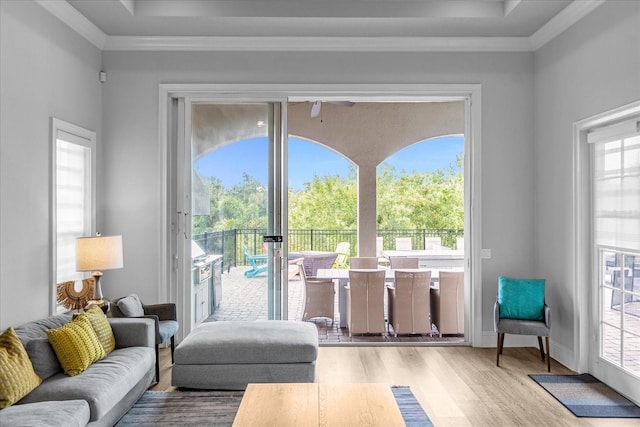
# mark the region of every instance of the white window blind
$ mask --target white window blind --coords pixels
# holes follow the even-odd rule
[[[90,234],[91,196],[91,148],[68,141],[78,139],[78,137],[59,132],[56,142],[56,208],[57,242],[56,246],[57,260],[57,283],[72,280],[78,280],[84,277],[82,273],[76,271],[75,256],[75,241],[77,237],[85,236]]]
[[[592,146],[593,175],[592,180],[594,241],[595,245],[608,246],[628,250],[640,250],[640,133],[638,117],[621,123],[592,130],[587,134],[587,140]]]

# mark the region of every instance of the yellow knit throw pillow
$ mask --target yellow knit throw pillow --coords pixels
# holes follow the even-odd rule
[[[105,351],[105,356],[115,349],[115,338],[111,327],[106,316],[99,306],[95,305],[92,305],[88,310],[84,312],[89,320],[99,340]],[[75,319],[79,314],[74,314],[73,318]]]
[[[70,376],[75,376],[86,370],[89,365],[105,357],[105,352],[90,322],[85,313],[82,313],[70,322],[56,329],[50,329],[46,331],[48,338],[65,373]]]
[[[0,409],[7,407],[11,405],[19,400],[41,384],[42,380],[35,372],[27,353],[20,340],[17,336],[13,328],[9,327],[0,336]]]

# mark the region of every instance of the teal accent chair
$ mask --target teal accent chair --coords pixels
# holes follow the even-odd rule
[[[268,267],[267,260],[267,255],[254,255],[250,254],[248,249],[246,245],[243,245],[244,254],[249,263],[252,268],[244,272],[245,277],[250,278],[267,271]]]
[[[500,276],[498,280],[498,293],[497,300],[494,306],[494,329],[497,334],[497,351],[496,366],[499,366],[499,358],[503,351],[505,334],[532,335],[537,335],[542,361],[547,360],[547,369],[550,373],[550,352],[549,339],[551,327],[551,311],[545,302],[544,295],[545,280],[541,279],[516,279]],[[542,337],[545,337],[546,345],[546,356],[543,348]]]

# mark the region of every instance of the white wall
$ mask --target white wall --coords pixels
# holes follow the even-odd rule
[[[109,284],[102,289],[110,297],[122,295],[135,289],[147,303],[157,301],[160,258],[159,236],[161,211],[161,156],[158,135],[158,84],[165,83],[482,83],[482,155],[483,247],[492,249],[493,258],[483,262],[483,311],[483,331],[492,331],[492,310],[499,274],[532,275],[534,271],[533,220],[534,205],[533,198],[533,53],[427,54],[399,53],[326,53],[132,52],[103,52],[103,63],[109,79],[104,87],[103,158],[102,216],[107,229],[114,233],[122,233],[125,241],[125,269],[109,271]]]
[[[102,53],[39,6],[31,2],[2,0],[0,4],[0,193],[0,329],[50,315],[49,191],[50,187],[50,117],[54,116],[97,132],[99,145],[102,108],[101,88],[98,78]]]
[[[572,211],[573,172],[572,165],[573,144],[572,125],[577,121],[640,99],[640,2],[609,1],[535,53],[535,221],[536,275],[547,278],[547,298],[553,310],[552,338],[556,347],[555,352],[568,366],[572,365],[574,336],[578,332],[574,322],[574,285],[571,268],[573,251],[571,233],[574,222]]]

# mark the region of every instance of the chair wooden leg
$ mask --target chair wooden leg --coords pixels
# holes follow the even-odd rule
[[[540,349],[541,360],[544,361],[545,357],[545,355],[542,341],[542,337],[540,336],[536,337],[538,338],[539,349]]]
[[[173,335],[171,338],[171,359],[173,365],[174,363],[174,358],[175,342],[175,338]]]
[[[157,344],[155,348],[156,364],[156,382],[159,382],[160,377],[159,360],[159,348]]]
[[[505,337],[505,333],[501,333],[500,340],[500,354],[503,354],[504,342]]]
[[[551,357],[550,356],[550,349],[549,336],[547,336],[545,337],[546,345],[546,352],[547,352],[546,356],[547,360],[547,364],[548,372],[550,372]]]
[[[496,366],[499,366],[499,358],[502,351],[502,345],[504,333],[498,333],[497,336],[496,355]]]

